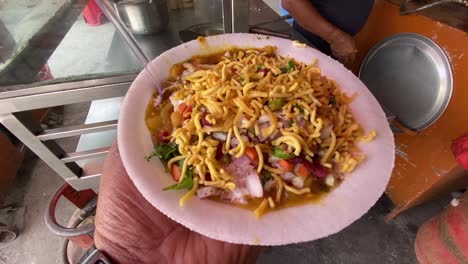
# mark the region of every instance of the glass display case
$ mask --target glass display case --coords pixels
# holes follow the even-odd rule
[[[289,24],[265,3],[260,0],[90,0],[2,0],[0,4],[0,123],[49,165],[72,186],[78,190],[98,187],[99,170],[89,169],[83,161],[107,155],[107,146],[95,145],[89,141],[76,151],[72,153],[65,153],[55,141],[60,138],[101,133],[109,138],[115,137],[115,133],[120,97],[124,96],[134,78],[143,67],[142,59],[151,60],[166,50],[202,35],[210,35],[235,32],[254,32],[295,39],[306,42],[304,38],[292,29]],[[93,101],[87,121],[84,125],[43,130],[25,117],[25,112],[35,109],[51,107]],[[113,110],[105,109],[110,113],[107,117],[93,118],[98,113],[103,112],[99,105],[105,104],[99,99],[108,99],[107,104],[113,105]],[[137,47],[129,46],[129,37]],[[275,4],[279,6],[279,1],[268,1]],[[100,143],[113,141],[100,139]]]

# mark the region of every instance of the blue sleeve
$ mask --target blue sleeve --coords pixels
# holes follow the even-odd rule
[[[342,30],[353,36],[361,30],[368,18],[373,6],[374,0],[310,0],[310,1],[323,17]],[[322,52],[329,55],[331,53],[329,44],[321,38],[314,34],[308,31],[298,24],[294,22],[293,27],[303,35]]]

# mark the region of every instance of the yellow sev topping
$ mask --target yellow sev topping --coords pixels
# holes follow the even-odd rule
[[[311,192],[311,188],[296,189],[279,177],[283,171],[279,168],[272,167],[268,160],[273,148],[277,146],[295,156],[303,156],[310,160],[315,155],[319,155],[322,166],[331,167],[330,159],[334,160],[342,173],[351,172],[364,158],[355,148],[356,140],[371,141],[375,136],[375,130],[365,135],[359,124],[355,122],[348,106],[351,99],[339,90],[336,84],[323,76],[315,63],[309,64],[293,61],[291,68],[291,59],[274,54],[274,47],[267,47],[263,49],[238,50],[221,57],[218,63],[210,65],[196,64],[190,66],[193,72],[179,79],[170,89],[177,100],[183,100],[185,104],[191,107],[191,112],[183,112],[184,121],[171,132],[171,141],[177,144],[180,155],[169,160],[168,165],[184,159],[179,182],[183,181],[188,171],[193,171],[193,187],[180,201],[181,206],[194,194],[200,186],[213,186],[227,191],[236,189],[235,181],[224,168],[224,162],[216,158],[219,147],[224,155],[229,154],[236,158],[242,157],[249,148],[254,148],[258,157],[257,174],[268,172],[272,174],[276,188],[272,197],[263,197],[259,207],[254,211],[257,216],[262,215],[267,208],[277,208],[285,196],[284,191],[300,195]],[[270,106],[269,101],[278,100],[282,102],[279,106]],[[257,140],[247,137],[247,131],[255,136]],[[215,133],[221,134],[226,140],[219,140]],[[268,122],[260,123],[260,119],[267,118]],[[261,137],[263,142],[258,142]]]

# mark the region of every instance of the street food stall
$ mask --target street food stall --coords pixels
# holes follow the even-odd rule
[[[310,43],[286,21],[290,16],[280,16],[262,0],[136,1],[110,1],[106,0],[86,1],[10,1],[0,2],[0,121],[2,125],[0,138],[16,154],[9,157],[16,163],[21,162],[21,152],[28,148],[52,168],[69,186],[60,191],[80,208],[98,192],[102,161],[116,137],[117,120],[122,99],[139,72],[152,60],[165,51],[201,36],[208,36],[226,33],[254,33]],[[386,191],[394,206],[387,219],[392,219],[405,210],[440,196],[464,189],[468,184],[468,177],[457,153],[452,153],[452,144],[468,133],[468,111],[465,106],[468,77],[463,71],[468,65],[468,9],[465,1],[440,1],[441,4],[392,0],[376,0],[371,14],[364,28],[355,38],[357,51],[356,61],[349,67],[368,87],[380,103],[394,132],[396,158],[394,170]],[[85,124],[70,126],[41,126],[41,121],[50,108],[91,101]],[[76,151],[66,151],[59,145],[59,139],[80,136]],[[58,225],[51,211],[47,221],[50,226]],[[8,170],[13,176],[18,165]]]

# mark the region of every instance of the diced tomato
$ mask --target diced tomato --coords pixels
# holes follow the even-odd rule
[[[176,111],[183,115],[182,116],[184,120],[187,119],[191,117],[192,108],[193,107],[184,103],[181,103],[178,108],[178,111]]]
[[[283,170],[288,171],[293,171],[294,167],[294,164],[286,160],[282,159],[281,158],[278,162],[278,164]]]
[[[307,177],[309,176],[311,172],[310,169],[304,164],[301,163],[297,164],[294,170],[295,174],[303,177]]]
[[[182,114],[189,112],[192,112],[192,106],[188,105],[185,103],[181,103],[178,108],[178,112]]]
[[[178,182],[180,178],[181,174],[181,172],[179,166],[176,164],[172,164],[171,169],[171,173],[172,177],[174,180],[174,181]]]
[[[311,175],[315,177],[320,179],[324,178],[330,174],[330,169],[321,165],[320,161],[318,156],[315,156],[314,159],[313,163],[308,161],[304,157],[300,156],[299,157],[295,157],[290,160],[289,161],[295,164],[301,164],[305,166]]]
[[[258,165],[259,161],[259,157],[257,152],[255,148],[251,147],[247,147],[245,150],[245,155],[251,160],[254,165]]]
[[[181,103],[178,107],[178,113],[179,111],[182,115],[183,114],[185,109],[187,106],[185,103]]]

